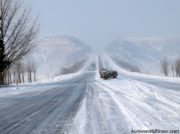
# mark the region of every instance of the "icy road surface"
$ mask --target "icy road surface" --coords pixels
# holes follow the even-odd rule
[[[2,88],[0,92],[1,92],[0,101],[0,133],[3,134],[58,134],[67,132],[71,126],[74,117],[79,109],[84,98],[86,94],[87,87],[89,82],[93,79],[94,73],[85,73],[85,74],[63,82],[41,85],[15,87],[10,88],[8,92],[5,92],[6,88]],[[12,95],[10,91],[10,90],[12,90]],[[25,93],[24,90],[28,90]]]
[[[35,85],[17,86],[5,88],[1,88],[0,93],[0,134],[131,134],[131,130],[149,130],[153,129],[168,130],[180,130],[180,82],[172,80],[171,81],[163,80],[158,80],[154,77],[150,78],[137,75],[132,75],[119,72],[120,76],[116,79],[106,81],[99,79],[96,71],[95,71],[78,74],[70,78],[50,83]],[[107,66],[104,62],[101,66]],[[116,67],[111,64],[114,69]]]

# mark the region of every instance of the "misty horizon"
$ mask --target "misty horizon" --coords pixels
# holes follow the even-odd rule
[[[90,1],[86,1],[78,0],[76,2],[69,0],[62,0],[60,1],[56,0],[52,2],[47,0],[26,0],[28,4],[32,7],[34,16],[35,15],[39,14],[39,17],[41,26],[40,39],[51,36],[59,36],[66,35],[75,37],[85,42],[90,46],[96,51],[100,51],[109,43],[114,40],[121,38],[172,38],[179,38],[180,32],[179,26],[180,20],[177,16],[180,14],[180,1],[176,0],[172,1],[168,0],[163,0],[155,1],[157,0],[147,1],[140,0],[134,1],[127,1],[121,0],[119,1],[115,0],[111,1],[105,0],[96,1],[94,0]]]

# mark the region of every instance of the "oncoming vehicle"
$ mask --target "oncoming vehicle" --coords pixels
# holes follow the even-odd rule
[[[117,78],[118,74],[117,71],[105,69],[101,69],[99,70],[100,76],[101,78],[106,80],[112,78]]]

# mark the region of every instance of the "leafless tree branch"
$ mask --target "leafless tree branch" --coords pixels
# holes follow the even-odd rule
[[[0,0],[1,7],[0,8],[0,44],[0,65],[1,69],[0,71],[0,75],[19,60],[24,56],[31,50],[32,50],[35,39],[39,30],[38,18],[34,20],[36,21],[31,21],[30,14],[30,10],[24,7],[24,1],[22,0]],[[1,75],[0,84],[2,84],[2,77]]]

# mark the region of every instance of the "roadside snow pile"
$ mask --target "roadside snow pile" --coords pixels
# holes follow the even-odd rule
[[[73,78],[78,76],[82,73],[78,72],[76,73],[68,74],[55,77],[52,81],[60,81]]]
[[[180,85],[180,79],[175,77],[169,77],[157,76],[149,74],[147,74],[149,75],[135,72],[130,72],[124,69],[119,67],[116,62],[112,60],[106,53],[102,53],[100,56],[101,63],[104,68],[112,69],[118,71],[118,74],[121,79],[122,75],[123,77],[127,77],[132,79],[143,80],[147,82],[149,81],[151,82],[153,81],[157,83],[160,82],[167,82],[172,84],[176,84],[179,83]]]

